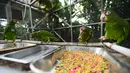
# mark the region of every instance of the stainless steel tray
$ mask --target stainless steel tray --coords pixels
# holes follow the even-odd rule
[[[109,54],[110,53],[106,51],[104,47],[100,46],[102,47],[88,47],[74,46],[65,46],[64,50],[63,48],[59,51],[62,53],[67,50],[78,51],[79,50],[83,50],[84,51],[96,53],[102,55],[107,61],[108,59],[108,61],[110,64],[110,73],[129,73],[130,72],[129,69],[130,71],[130,66],[120,62],[114,57]],[[50,68],[48,66],[52,64],[50,64],[51,58],[53,56],[47,56],[47,60],[46,58],[42,58],[38,60],[31,63],[30,62],[30,67],[33,72],[38,73],[54,73],[55,71],[55,66],[57,65],[53,65],[52,68]],[[47,67],[49,68],[50,69],[46,71],[47,70],[42,70],[45,68]]]
[[[36,44],[33,44],[21,42],[17,42],[15,45],[12,43],[1,43],[0,46],[0,52],[12,50],[17,49],[28,48],[26,47],[36,46]]]
[[[21,63],[25,63],[26,64],[38,59],[45,56],[49,53],[54,52],[52,51],[58,50],[56,49],[60,46],[50,45],[38,45],[33,47],[29,47],[27,48],[22,50],[16,51],[9,53],[1,55],[0,54],[0,59],[12,61]]]

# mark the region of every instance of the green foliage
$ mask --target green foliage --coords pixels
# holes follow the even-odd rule
[[[100,9],[100,5],[101,1],[99,0],[94,1],[96,0],[85,0],[79,4],[82,6],[83,6],[83,14],[82,14],[85,19],[88,20],[88,23],[97,22],[99,21]]]
[[[48,41],[58,41],[58,39],[53,35],[49,32],[45,30],[40,30],[42,31],[37,31],[32,33],[32,38],[36,39],[35,40],[47,42]]]
[[[57,9],[61,7],[61,2],[58,1],[60,0],[38,0],[41,6],[45,6],[45,10],[51,11],[50,10],[52,11]]]

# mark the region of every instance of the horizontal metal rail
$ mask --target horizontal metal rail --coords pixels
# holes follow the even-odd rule
[[[54,28],[54,30],[61,29],[70,28],[73,27],[71,28],[75,27],[86,26],[99,25],[97,24],[101,25],[99,24],[104,23],[106,22],[98,22],[96,23],[88,23],[90,24],[85,23],[84,25],[77,25],[66,27]]]
[[[39,7],[32,6],[29,4],[19,1],[16,1],[12,0],[12,2],[25,6],[30,7],[31,6],[31,8],[37,11],[43,13],[37,8]]]

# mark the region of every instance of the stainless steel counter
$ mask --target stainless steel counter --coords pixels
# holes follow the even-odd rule
[[[38,46],[43,48],[45,49],[37,49],[39,48],[34,46],[33,48],[29,47],[27,47],[22,51],[18,50],[20,51],[11,52],[3,55],[5,56],[3,57],[13,58],[21,60],[25,60],[24,61],[26,60],[26,63],[22,63],[19,62],[18,64],[15,60],[14,63],[9,60],[5,59],[2,62],[0,59],[0,67],[4,67],[6,69],[0,68],[0,69],[7,70],[6,67],[8,67],[14,70],[18,71],[20,70],[22,72],[29,73],[33,73],[32,71],[28,70],[22,71],[24,70],[23,67],[26,68],[26,67],[27,66],[27,68],[29,68],[29,64],[27,64],[26,64],[27,63],[27,59],[28,61],[28,63],[32,61],[33,61],[32,64],[36,62],[36,61],[40,59],[44,59],[42,58],[46,56],[40,56],[43,55],[43,54],[44,53],[39,51],[43,51],[47,50],[44,48],[50,49],[52,49],[48,51],[53,51],[49,53],[52,53],[56,51],[52,50],[53,47],[54,49],[54,44],[56,49],[58,47],[56,46],[57,44],[59,48],[59,46],[65,46],[67,50],[68,47],[68,50],[76,50],[74,49],[81,50],[90,51],[101,54],[102,55],[111,62],[115,63],[110,66],[115,67],[117,64],[117,68],[116,66],[117,70],[121,71],[120,70],[121,70],[125,73],[128,73],[126,72],[125,71],[128,64],[129,67],[130,63],[130,58],[125,56],[122,54],[113,50],[114,49],[111,49],[105,46],[101,43],[87,43],[89,44],[85,43],[87,44],[71,43],[65,43],[61,42],[63,43],[58,42],[60,43],[56,43],[52,42],[54,43],[42,43],[42,45]],[[22,53],[23,51],[22,55],[19,55],[21,51]],[[33,44],[37,44],[36,41],[35,43],[31,43]],[[28,49],[31,48],[30,50],[25,50]],[[94,49],[98,49],[97,51]],[[115,73],[117,73],[116,70]],[[29,41],[28,43],[30,44]],[[42,46],[45,45],[47,46]],[[78,49],[79,48],[80,48],[82,49]],[[26,41],[25,43],[27,43]],[[40,42],[39,44],[41,44]],[[9,68],[8,70],[10,70]],[[129,70],[128,68],[127,70]],[[119,72],[121,73],[123,72]],[[29,59],[30,58],[32,59]],[[36,59],[37,57],[37,60]]]

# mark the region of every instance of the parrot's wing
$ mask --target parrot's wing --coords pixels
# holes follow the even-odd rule
[[[88,42],[92,36],[92,29],[88,27],[87,26],[85,32],[86,32],[85,36],[86,36],[85,40]]]
[[[122,18],[119,22],[121,28],[122,26],[122,31],[123,29],[121,37],[117,40],[117,44],[121,45],[120,44],[128,37],[130,27],[127,21],[123,19]]]
[[[129,33],[130,27],[130,26],[128,22],[125,20],[123,19],[119,21],[121,25],[121,28],[122,26],[124,33],[126,39]]]
[[[10,30],[8,28],[10,27],[6,26],[4,30],[4,34],[3,35],[5,40],[6,38],[6,33]]]
[[[5,27],[4,33],[5,35],[8,30],[9,30],[8,27]]]
[[[130,26],[126,21],[124,23],[125,27],[123,28],[125,35],[126,39],[129,33],[130,27]]]

